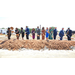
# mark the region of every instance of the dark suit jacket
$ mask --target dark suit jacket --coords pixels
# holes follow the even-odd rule
[[[55,28],[53,31],[53,35],[56,36],[57,34],[57,30]]]
[[[59,36],[62,37],[64,36],[64,31],[62,29],[59,33]]]
[[[29,27],[28,29],[27,27],[25,31],[28,36],[30,34],[29,29]]]
[[[40,29],[36,29],[37,34],[40,35]]]
[[[8,29],[7,34],[8,36],[10,32],[10,37],[11,35],[11,30],[9,31]]]
[[[71,37],[72,35],[72,30],[69,30],[69,33],[66,35]],[[67,29],[66,34],[68,31]]]

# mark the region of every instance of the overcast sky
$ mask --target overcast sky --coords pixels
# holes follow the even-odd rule
[[[65,31],[69,26],[72,30],[75,30],[75,17],[0,17],[0,28],[5,27],[3,28],[7,28],[13,26],[14,28],[19,27],[17,28],[23,27],[25,30],[26,25],[30,28],[37,28],[35,27],[42,25],[40,26],[45,27],[46,30],[46,27],[51,27],[52,26],[57,27],[57,30],[61,30],[61,29],[63,26]]]

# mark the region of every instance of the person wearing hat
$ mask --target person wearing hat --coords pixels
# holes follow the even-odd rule
[[[8,28],[7,32],[8,40],[10,40],[11,35],[11,31],[9,27]]]
[[[66,31],[66,35],[68,40],[71,40],[72,33],[72,29],[71,31],[69,27]]]
[[[64,28],[61,28],[63,29],[59,32],[60,40],[62,40],[64,35]]]

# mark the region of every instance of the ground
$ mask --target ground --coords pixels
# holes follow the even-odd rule
[[[10,50],[11,51],[4,49],[5,50],[1,49],[0,50],[0,58],[75,58],[75,50],[46,50],[48,49],[44,50],[39,50],[41,51],[35,50],[31,50],[23,49],[16,51],[18,50],[14,51]],[[5,35],[0,35],[0,40],[7,40],[7,36]],[[75,41],[75,35],[72,36],[72,41]],[[16,37],[17,36],[13,35],[11,36],[12,40],[13,38],[16,39]],[[67,38],[65,35],[63,40],[67,40]],[[59,36],[57,36],[57,40],[59,40]],[[32,39],[31,35],[30,34],[30,39]],[[26,39],[25,37],[24,39]],[[20,38],[21,40],[21,37]],[[36,40],[36,39],[35,38],[35,40]]]
[[[0,34],[0,40],[7,40],[8,39],[7,36],[8,35]],[[72,41],[75,41],[75,33],[72,37]],[[12,35],[11,38],[12,39],[16,39],[16,35]],[[63,40],[67,40],[66,33],[65,36],[64,35]],[[32,38],[32,34],[30,34],[29,37],[30,41]],[[60,38],[58,34],[56,40],[59,40]],[[35,41],[37,38],[37,34],[35,34]],[[26,36],[25,34],[24,40],[26,40]],[[21,36],[20,34],[20,39],[22,39]],[[42,37],[39,38],[42,39]],[[46,39],[46,38],[45,37],[45,39]]]

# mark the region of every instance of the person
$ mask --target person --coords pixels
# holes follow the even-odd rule
[[[22,26],[21,28],[22,40],[24,40],[24,32]]]
[[[20,36],[18,28],[17,27],[15,31],[17,39],[19,39],[19,35]]]
[[[41,39],[40,38],[40,30],[38,26],[36,30],[37,36],[37,40]]]
[[[66,31],[66,35],[68,40],[71,40],[72,33],[72,29],[71,31],[69,27]]]
[[[60,40],[62,40],[64,35],[64,28],[61,28],[63,29],[59,32]]]
[[[53,39],[52,34],[53,36],[53,31],[51,27],[49,29],[49,39],[53,40],[51,39]]]
[[[35,39],[35,29],[33,27],[32,32],[32,38]]]
[[[29,39],[29,29],[27,25],[25,30],[26,34],[26,39]]]
[[[49,33],[48,28],[46,28],[46,39],[48,43],[48,39]]]
[[[43,26],[42,31],[42,40],[46,39],[45,38],[45,30]]]
[[[10,40],[11,35],[11,31],[9,27],[7,31],[8,40]]]
[[[54,41],[56,39],[57,33],[57,28],[55,26],[55,29],[53,31]]]

